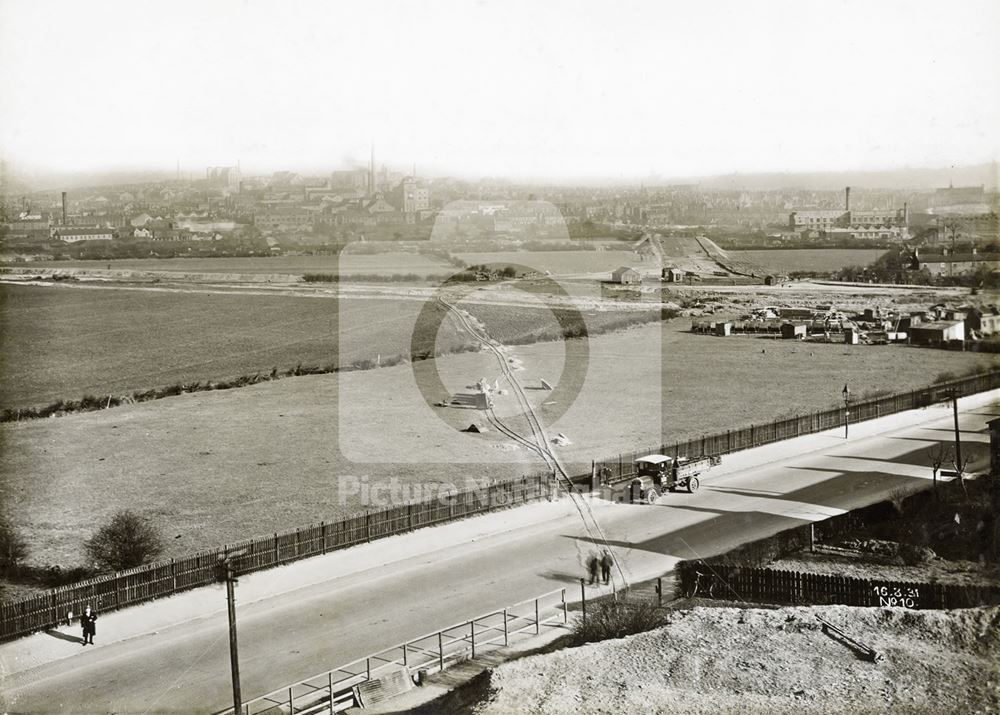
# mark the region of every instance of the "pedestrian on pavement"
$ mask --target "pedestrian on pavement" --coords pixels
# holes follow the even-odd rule
[[[592,552],[588,557],[587,564],[590,580],[590,585],[594,585],[598,580],[599,560],[596,554]]]
[[[82,645],[94,644],[93,638],[96,633],[96,625],[97,616],[92,611],[90,606],[87,605],[83,614],[80,617],[83,635],[83,641]]]
[[[602,557],[600,562],[602,578],[604,584],[609,584],[611,573],[613,563],[613,559],[608,549],[604,549]]]

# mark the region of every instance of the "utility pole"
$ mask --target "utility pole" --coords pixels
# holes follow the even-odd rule
[[[957,390],[953,387],[951,392],[953,407],[954,430],[955,438],[955,459],[956,469],[960,472],[965,468],[962,461],[958,411],[957,400]],[[961,472],[958,477],[962,477]]]
[[[218,565],[218,578],[225,581],[226,585],[228,613],[231,669],[232,679],[234,715],[239,715],[242,709],[241,691],[239,670],[234,585],[239,581],[235,576],[230,557],[240,554],[228,554],[224,557],[220,557]]]
[[[849,428],[849,406],[850,392],[846,382],[842,392],[845,406],[845,440],[848,440]]]

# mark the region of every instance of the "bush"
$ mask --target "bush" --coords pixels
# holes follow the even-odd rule
[[[136,513],[126,510],[117,512],[108,523],[100,528],[95,535],[85,542],[85,549],[91,560],[103,570],[119,571],[135,567],[149,562],[156,558],[163,550],[162,540],[157,530]]]
[[[631,603],[625,600],[608,600],[597,604],[588,608],[585,620],[581,619],[576,622],[570,640],[576,645],[610,639],[615,639],[642,632],[648,631],[666,624],[666,615],[649,601]]]
[[[0,571],[5,571],[16,568],[27,555],[28,551],[27,544],[14,529],[5,517],[0,517]]]

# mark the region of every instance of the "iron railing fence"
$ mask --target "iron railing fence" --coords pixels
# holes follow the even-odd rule
[[[568,612],[565,589],[559,589],[401,643],[242,703],[240,712],[244,715],[275,715],[291,713],[333,713],[363,704],[359,686],[402,671],[402,677],[409,678],[423,670],[428,674],[438,672],[454,664],[509,645],[516,638],[541,634],[541,628],[568,624]],[[220,712],[231,715],[234,711],[231,707]]]

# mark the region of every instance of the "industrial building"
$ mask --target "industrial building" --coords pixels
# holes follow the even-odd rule
[[[843,209],[795,210],[789,216],[789,227],[797,232],[815,231],[831,238],[882,239],[901,240],[909,237],[908,227],[909,217],[908,207],[905,203],[902,209],[880,210],[852,210],[850,206],[850,187],[845,187],[845,204]]]

